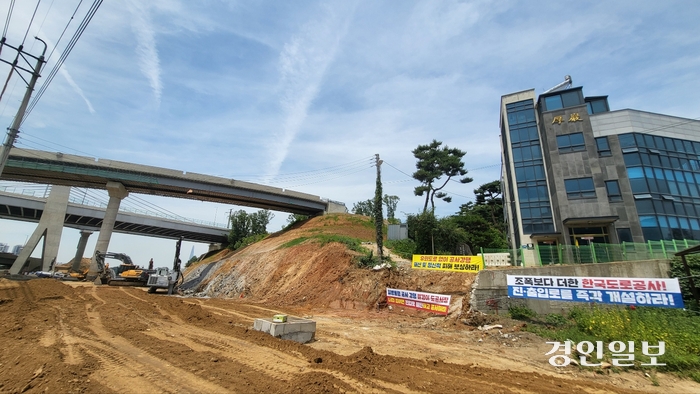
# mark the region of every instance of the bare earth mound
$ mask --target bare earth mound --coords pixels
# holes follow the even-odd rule
[[[309,241],[281,249],[285,243],[327,230],[371,241],[373,229],[357,222],[353,216],[316,218],[292,231],[281,233],[244,250],[194,267],[187,277],[194,291],[227,298],[177,297],[146,293],[144,288],[97,286],[82,282],[60,282],[49,278],[26,281],[0,280],[0,393],[427,393],[620,393],[649,392],[664,393],[699,392],[700,385],[658,373],[659,388],[638,372],[614,373],[573,368],[557,369],[549,365],[544,354],[552,348],[542,339],[521,330],[522,323],[502,319],[503,330],[480,331],[461,323],[461,300],[455,301],[455,312],[447,318],[416,312],[376,307],[386,286],[449,294],[458,299],[468,292],[473,279],[470,275],[415,272],[404,266],[396,271],[357,269],[352,263],[353,252],[334,242],[321,246]],[[252,330],[253,319],[278,313],[306,315],[317,321],[316,341],[303,345]]]

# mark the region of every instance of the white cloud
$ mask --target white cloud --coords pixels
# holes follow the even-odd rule
[[[162,93],[161,69],[155,37],[155,31],[150,19],[150,9],[143,2],[136,0],[127,0],[127,5],[131,15],[131,25],[137,40],[136,52],[138,56],[140,70],[147,78],[152,89],[157,103],[160,104]]]
[[[279,59],[280,83],[280,103],[285,115],[280,131],[274,137],[268,166],[271,176],[277,173],[286,157],[290,146],[305,121],[310,104],[317,94],[327,69],[334,59],[342,38],[344,37],[353,14],[352,9],[333,9],[325,6],[317,19],[309,22],[290,41],[286,43]]]

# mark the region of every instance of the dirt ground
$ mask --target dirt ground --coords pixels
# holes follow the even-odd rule
[[[142,288],[98,286],[85,283],[66,283],[47,278],[18,282],[2,279],[0,283],[0,338],[3,350],[0,354],[0,392],[17,393],[309,393],[558,393],[574,391],[589,393],[628,392],[697,392],[698,385],[666,375],[658,375],[661,386],[655,387],[639,373],[602,374],[571,368],[562,371],[548,365],[544,355],[550,348],[542,340],[513,326],[486,332],[470,329],[461,323],[443,327],[445,319],[397,310],[367,311],[329,310],[309,316],[317,322],[316,340],[304,345],[278,339],[252,329],[253,319],[282,312],[297,314],[305,311],[272,309],[240,299],[199,299],[147,294]]]
[[[372,228],[347,217],[315,219],[292,231],[277,235],[234,254],[224,253],[189,270],[190,297],[147,294],[144,288],[99,286],[82,282],[61,282],[50,278],[24,281],[0,280],[0,393],[564,393],[573,391],[587,393],[700,393],[700,385],[669,375],[657,373],[658,387],[640,371],[618,372],[571,367],[556,368],[548,364],[546,340],[521,330],[523,323],[506,319],[498,321],[504,328],[482,331],[464,323],[473,276],[410,270],[400,261],[397,269],[374,271],[353,266],[353,254],[336,242],[321,246],[305,242],[292,247],[280,246],[293,239],[325,230],[371,240]],[[447,317],[383,306],[382,295],[386,286],[452,295],[453,300]],[[316,340],[304,345],[279,339],[252,329],[254,319],[280,313],[316,320]]]

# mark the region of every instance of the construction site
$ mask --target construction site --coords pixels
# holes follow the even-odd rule
[[[475,274],[413,270],[410,262],[390,253],[393,267],[359,268],[356,253],[340,242],[321,242],[319,235],[347,237],[362,240],[364,247],[373,248],[374,228],[365,216],[337,214],[312,218],[236,252],[225,249],[187,267],[172,296],[163,284],[151,295],[147,286],[112,286],[85,281],[63,281],[52,278],[24,280],[0,278],[0,337],[3,347],[0,357],[0,393],[525,393],[700,393],[700,384],[671,374],[657,373],[654,382],[643,371],[551,366],[548,361],[549,341],[524,330],[526,323],[501,315],[483,319],[469,306]],[[387,287],[450,295],[449,313],[441,315],[386,304]],[[300,322],[313,329],[304,341],[258,329],[261,324],[273,325],[280,315],[286,323]]]

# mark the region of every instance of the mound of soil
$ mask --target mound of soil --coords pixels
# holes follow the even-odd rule
[[[286,231],[274,234],[261,241],[234,253],[222,253],[188,270],[185,275],[185,289],[190,294],[221,298],[245,298],[252,302],[311,310],[321,308],[372,310],[384,305],[386,287],[452,295],[452,315],[459,316],[466,301],[463,297],[470,293],[475,274],[434,272],[410,269],[410,262],[395,255],[391,256],[397,267],[393,269],[374,270],[367,268],[358,268],[356,261],[361,254],[351,250],[342,242],[322,242],[331,237],[347,237],[361,240],[367,251],[376,250],[374,224],[369,217],[347,214],[333,214],[312,218]],[[385,247],[384,254],[390,253]]]

